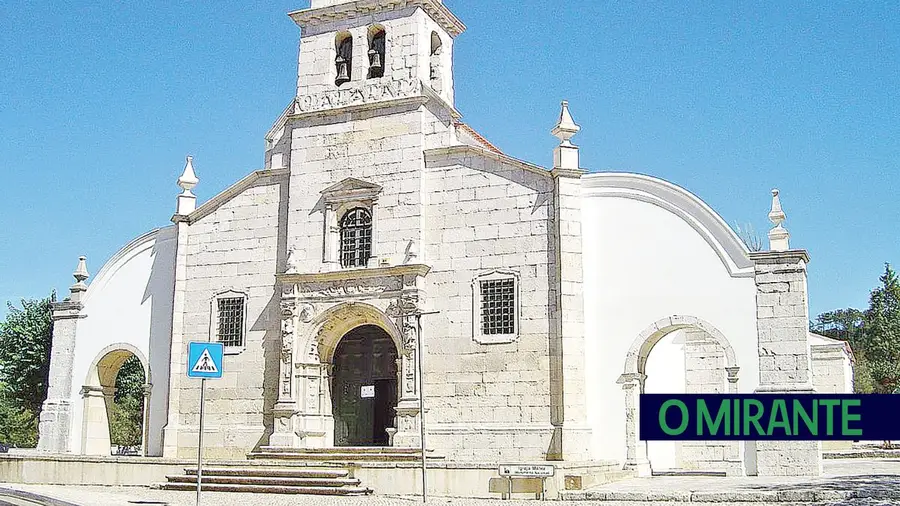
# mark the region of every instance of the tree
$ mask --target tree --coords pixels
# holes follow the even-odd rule
[[[846,309],[839,309],[820,314],[811,328],[813,331],[830,338],[847,341],[855,353],[862,352],[862,339],[864,335],[865,312],[854,308],[848,308]]]
[[[21,300],[21,309],[8,302],[9,311],[4,322],[0,322],[0,382],[3,386],[3,396],[17,408],[29,413],[31,417],[37,417],[46,398],[53,324],[51,316],[51,304],[55,299],[55,293],[49,297],[38,300]]]
[[[0,384],[0,443],[17,447],[34,447],[37,443],[37,418],[31,413],[17,406],[15,402],[11,400],[7,394],[5,385]]]
[[[891,393],[900,383],[900,280],[889,264],[886,264],[884,274],[880,277],[881,285],[872,291],[870,297],[870,306],[866,313],[863,345],[876,386],[876,393]]]
[[[142,442],[144,390],[145,378],[143,366],[138,358],[133,356],[124,362],[116,377],[116,391],[113,404],[110,410],[110,440],[112,444],[127,447],[139,446]]]

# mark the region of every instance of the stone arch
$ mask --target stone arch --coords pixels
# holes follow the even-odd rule
[[[651,474],[646,442],[640,440],[638,432],[638,416],[639,396],[644,390],[647,358],[655,345],[664,337],[675,331],[685,329],[694,329],[701,330],[723,348],[729,393],[736,393],[739,368],[734,350],[727,338],[715,327],[707,321],[691,316],[674,315],[659,320],[642,331],[634,340],[625,358],[624,370],[618,381],[625,391],[626,469],[634,469],[639,476],[647,476]],[[736,468],[738,475],[743,473],[742,463],[740,454],[742,445],[738,443],[729,449],[733,455],[726,455],[727,463]]]
[[[673,331],[690,328],[702,330],[716,341],[725,350],[726,369],[737,368],[736,355],[730,343],[720,331],[709,323],[697,317],[676,315],[661,319],[648,327],[637,336],[633,342],[626,357],[623,375],[635,374],[644,375],[647,357],[654,346],[665,336]]]
[[[334,306],[323,312],[310,322],[310,329],[301,348],[304,354],[301,358],[304,362],[328,364],[332,362],[335,350],[342,337],[355,328],[365,325],[373,325],[381,328],[389,335],[397,348],[398,352],[402,352],[404,348],[403,334],[394,322],[383,312],[374,306],[366,303],[358,302],[345,302]]]
[[[81,453],[88,455],[109,455],[110,451],[109,415],[115,392],[116,379],[123,364],[133,356],[140,362],[144,373],[144,392],[141,446],[142,455],[146,455],[148,442],[149,412],[148,408],[151,393],[152,376],[147,357],[136,347],[127,343],[115,343],[102,349],[91,363],[80,392],[83,399]]]

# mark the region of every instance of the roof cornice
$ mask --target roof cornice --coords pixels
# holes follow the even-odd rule
[[[185,222],[189,225],[212,213],[222,205],[256,183],[259,179],[272,176],[285,176],[290,174],[290,168],[274,168],[254,171],[239,181],[218,194],[206,202],[188,215],[174,215],[171,220],[175,223]]]
[[[463,144],[453,146],[436,148],[424,150],[426,165],[432,164],[437,161],[438,157],[444,156],[448,157],[455,156],[473,156],[486,158],[502,162],[533,173],[539,174],[548,178],[552,177],[550,171],[537,165],[514,158],[502,153],[498,153],[487,149]]]
[[[454,38],[461,34],[467,27],[439,0],[357,0],[352,2],[348,2],[321,8],[300,10],[287,14],[302,28],[359,16],[368,15],[410,7],[419,7],[436,21]]]

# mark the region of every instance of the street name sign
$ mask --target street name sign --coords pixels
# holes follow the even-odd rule
[[[500,465],[499,472],[500,476],[530,478],[543,478],[552,477],[555,472],[555,467],[552,465],[534,465],[512,464],[505,465]]]

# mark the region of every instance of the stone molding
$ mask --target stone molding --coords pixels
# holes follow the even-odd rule
[[[809,263],[810,259],[807,251],[802,249],[794,249],[796,250],[778,251],[762,251],[749,253],[749,258],[756,263],[766,264],[777,263],[785,263],[793,261],[801,261],[805,264]]]
[[[254,171],[242,179],[209,200],[188,215],[174,215],[171,220],[175,223],[186,223],[189,225],[207,216],[212,213],[222,205],[252,186],[259,180],[268,177],[273,177],[286,176],[290,174],[290,168],[274,168]]]
[[[631,199],[655,205],[678,216],[698,232],[717,254],[732,277],[754,277],[754,262],[750,259],[751,254],[742,241],[720,216],[698,197],[685,189],[661,179],[640,174],[620,173],[591,173],[581,178],[584,197],[614,197]]]
[[[437,166],[440,157],[464,157],[468,156],[479,157],[493,160],[508,164],[521,169],[550,178],[552,177],[551,171],[537,165],[486,149],[463,144],[453,146],[428,149],[424,150],[426,168]]]
[[[299,27],[305,28],[356,17],[367,16],[387,11],[392,11],[408,7],[420,8],[433,19],[454,38],[461,34],[467,27],[439,0],[358,0],[353,2],[349,2],[320,8],[299,10],[288,14]]]

